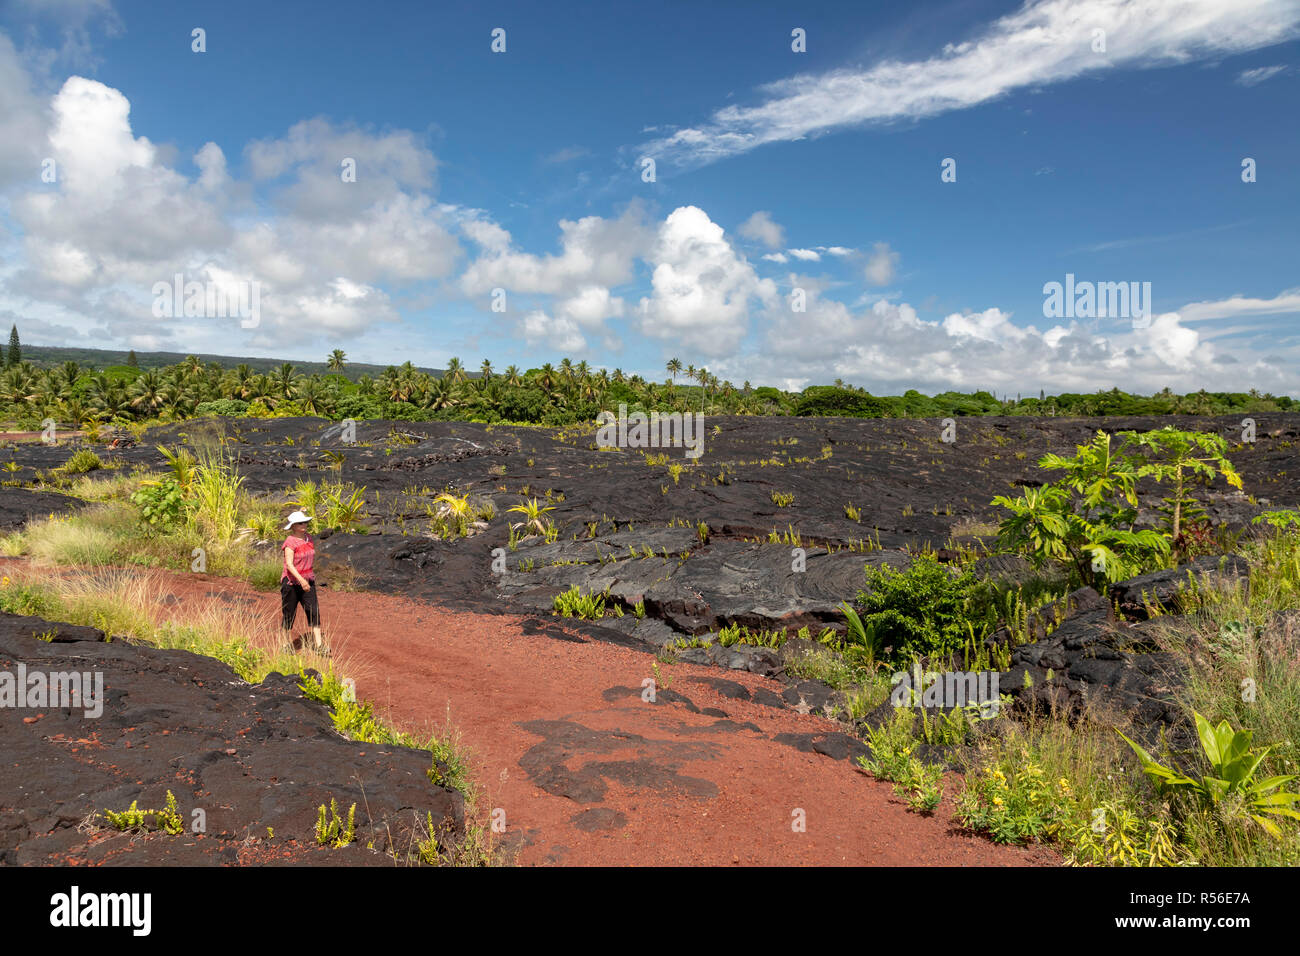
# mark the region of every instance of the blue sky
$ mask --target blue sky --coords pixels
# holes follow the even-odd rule
[[[564,356],[659,377],[670,355],[733,379],[795,387],[840,378],[882,392],[987,387],[1003,392],[1201,387],[1300,393],[1300,229],[1300,3],[1295,0],[1087,0],[1056,2],[589,4],[227,2],[220,5],[92,0],[12,0],[0,16],[0,321],[16,321],[27,342],[317,358],[340,346],[356,361],[535,365]],[[1045,318],[1043,286],[1072,272],[1080,281],[1151,283],[1151,317]],[[156,316],[153,284],[179,273],[203,283],[259,285],[261,316],[252,329],[227,316]],[[793,28],[806,30],[807,53],[791,51]],[[357,182],[340,180],[342,159],[356,160]],[[495,27],[506,29],[505,53],[489,49]],[[956,182],[941,182],[943,159],[956,160]],[[656,181],[642,181],[642,158],[655,158]],[[205,29],[206,52],[191,50],[194,27]],[[1241,181],[1245,157],[1256,161],[1256,182]],[[53,159],[59,177],[42,182],[42,162]]]

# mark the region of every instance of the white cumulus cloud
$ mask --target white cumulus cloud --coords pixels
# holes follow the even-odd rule
[[[738,233],[744,238],[760,242],[770,249],[779,249],[784,243],[784,230],[780,225],[773,221],[769,212],[763,211],[757,211],[738,227]]]
[[[750,263],[737,253],[725,237],[722,229],[699,207],[687,206],[674,210],[662,224],[651,258],[653,263],[652,294],[641,300],[641,331],[648,336],[672,342],[674,347],[691,348],[710,356],[729,354],[737,347],[747,331],[751,300],[774,301],[777,296],[776,285],[771,280],[759,279]]]

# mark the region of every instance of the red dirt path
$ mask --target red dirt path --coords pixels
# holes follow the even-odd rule
[[[1060,862],[1051,850],[1002,847],[962,832],[952,820],[952,797],[961,780],[948,774],[945,801],[931,818],[910,812],[889,786],[845,762],[772,740],[779,733],[819,733],[841,729],[825,718],[723,697],[697,677],[724,677],[754,690],[774,683],[755,675],[687,664],[660,666],[665,679],[700,708],[720,708],[728,718],[692,713],[683,703],[643,703],[640,682],[652,674],[653,655],[599,642],[577,643],[522,631],[519,618],[456,611],[399,597],[327,590],[320,597],[327,635],[357,681],[357,694],[404,730],[455,729],[471,750],[474,780],[481,788],[480,812],[503,809],[509,839],[521,864],[604,865],[640,864],[785,865],[1050,865]],[[190,600],[224,593],[250,599],[271,618],[278,614],[278,594],[257,593],[240,582],[174,573],[171,588],[183,600],[172,611],[179,617]],[[791,829],[795,808],[805,811],[806,832]]]

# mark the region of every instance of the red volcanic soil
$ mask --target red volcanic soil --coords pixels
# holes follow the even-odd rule
[[[43,431],[0,431],[0,441],[38,441],[42,439]],[[58,434],[59,440],[64,441],[72,438],[83,437],[86,433],[80,430],[60,430]]]
[[[505,818],[504,842],[517,862],[530,865],[712,864],[717,865],[1052,865],[1061,862],[1048,848],[1006,848],[963,832],[952,819],[952,796],[960,787],[960,777],[947,775],[945,801],[932,817],[911,813],[889,784],[875,781],[849,761],[795,748],[792,741],[842,729],[821,717],[734,698],[736,683],[753,692],[774,682],[751,674],[689,664],[660,665],[669,692],[660,689],[655,704],[642,700],[642,681],[653,676],[654,656],[548,627],[549,633],[527,633],[518,617],[469,613],[395,596],[326,590],[320,595],[326,633],[357,683],[357,693],[398,726],[410,730],[454,728],[471,751],[474,781],[482,788],[478,816]],[[240,582],[174,573],[169,584],[179,599],[169,612],[182,619],[187,607],[221,595],[278,615],[278,595],[256,592]],[[733,682],[726,697],[710,681]],[[800,811],[807,826],[800,833],[792,826]]]

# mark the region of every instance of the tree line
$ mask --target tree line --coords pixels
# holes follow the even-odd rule
[[[486,358],[474,372],[453,357],[441,375],[420,371],[409,361],[351,381],[344,374],[347,353],[337,349],[328,357],[326,374],[301,374],[291,362],[262,373],[243,363],[230,368],[191,355],[171,366],[144,369],[128,364],[98,369],[71,360],[44,369],[23,358],[14,328],[0,381],[0,415],[20,426],[31,427],[48,418],[77,425],[177,420],[212,414],[257,417],[308,415],[338,419],[459,420],[560,425],[594,421],[598,413],[625,403],[630,410],[695,411],[713,415],[774,415],[930,418],[995,415],[1053,415],[1068,416],[1260,413],[1293,409],[1293,399],[1258,393],[1197,392],[1179,396],[1168,389],[1151,396],[1132,395],[1116,388],[1096,393],[998,399],[985,389],[969,393],[950,391],[928,397],[912,389],[899,396],[877,396],[841,381],[796,392],[733,383],[673,357],[665,366],[666,378],[660,382],[567,359],[524,370],[513,364],[498,372]]]

